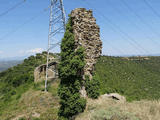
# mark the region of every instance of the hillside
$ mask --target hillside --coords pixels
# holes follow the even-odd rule
[[[9,61],[0,61],[0,72],[8,69],[9,68],[21,63],[23,62],[21,61],[15,60],[11,60]]]
[[[34,78],[33,74],[35,67],[36,67],[42,64],[46,63],[46,52],[41,53],[43,54],[38,54],[35,56],[31,56],[27,59],[25,59],[23,63],[8,69],[9,70],[4,71],[0,73],[0,116],[1,120],[10,119],[15,117],[20,114],[20,115],[23,114],[29,116],[34,111],[30,110],[37,105],[37,106],[42,107],[40,106],[39,106],[38,102],[36,102],[36,97],[37,99],[39,98],[42,103],[43,105],[43,100],[47,102],[49,105],[47,98],[47,96],[51,99],[52,95],[48,94],[48,95],[41,95],[45,93],[43,93],[43,88],[40,87],[43,83],[36,85],[38,84],[34,84]],[[32,102],[35,102],[37,103],[32,106]],[[42,104],[43,108],[45,108],[44,107]]]
[[[96,75],[99,79],[100,81],[100,91],[102,95],[98,98],[97,100],[87,99],[88,103],[85,111],[81,114],[76,117],[76,120],[159,120],[160,116],[160,91],[160,57],[118,57],[102,56],[96,65]],[[105,93],[118,93],[125,96],[126,97],[128,101],[133,101],[131,102],[126,102],[115,100],[111,98],[107,98],[103,96],[103,94],[107,94]]]
[[[101,85],[100,90],[101,88],[101,94],[110,93],[112,93],[116,92],[121,94],[127,97],[127,100],[131,101],[134,100],[149,99],[147,100],[159,99],[160,97],[160,92],[159,94],[160,88],[160,57],[129,57],[131,58],[124,57],[126,58],[120,57],[114,57],[102,56],[96,65],[96,73],[100,81]]]
[[[129,113],[129,117],[134,118],[138,120],[149,120],[149,117],[156,118],[152,120],[157,120],[157,114],[160,114],[160,110],[158,112],[159,102],[152,102],[152,100],[160,98],[160,75],[159,77],[160,69],[160,57],[129,57],[131,58],[123,57],[118,57],[102,56],[99,60],[96,65],[96,75],[100,81],[100,90],[101,94],[117,92],[125,96],[129,101],[146,99],[148,100],[143,101],[127,103],[118,103],[112,100],[103,100],[101,97],[97,100],[88,100],[87,107],[84,113],[80,114],[77,118],[77,120],[85,119],[88,120],[87,115],[91,116],[93,120],[97,117],[97,120],[101,120],[100,117],[104,115],[108,115],[113,116],[119,114],[125,118]],[[5,71],[0,73],[0,120],[24,120],[28,119],[33,120],[56,120],[59,106],[59,98],[57,94],[57,88],[59,83],[59,79],[49,84],[48,93],[44,93],[44,82],[36,84],[34,83],[33,72],[35,67],[46,62],[46,54],[45,52],[42,54],[37,54],[36,56],[32,56],[27,59],[25,59],[23,63],[16,66]],[[145,111],[141,114],[139,114],[141,107]],[[146,114],[151,116],[142,117]],[[134,106],[140,110],[136,111]],[[144,109],[147,104],[148,108]],[[130,120],[129,118],[125,120]]]

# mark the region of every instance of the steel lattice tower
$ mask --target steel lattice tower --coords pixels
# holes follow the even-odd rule
[[[47,87],[48,75],[48,71],[52,71],[54,70],[49,69],[49,65],[50,57],[51,50],[61,43],[61,40],[60,35],[64,34],[65,30],[65,13],[63,4],[63,0],[51,0],[50,13],[49,29],[48,40],[47,58],[46,71],[45,89],[45,91],[47,91]]]

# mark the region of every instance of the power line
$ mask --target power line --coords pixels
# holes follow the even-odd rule
[[[24,0],[20,2],[15,5],[2,13],[0,13],[0,17],[1,17],[7,14],[11,11],[15,9],[19,6],[25,2],[27,1],[25,0]]]
[[[115,27],[111,27],[113,31],[116,31],[117,33],[117,29],[122,35],[123,36],[124,36],[128,38],[128,40],[126,39],[130,44],[136,48],[136,50],[139,49],[140,51],[140,49],[144,51],[144,52],[148,54],[149,52],[143,48],[140,44],[136,43],[138,42],[136,41],[129,35],[123,31],[122,32],[121,28],[118,27],[120,26],[118,26],[111,21],[110,19],[100,12],[95,8],[88,2],[84,0],[82,1],[84,1],[90,6],[92,6],[99,14],[100,16],[101,14],[101,18],[102,17],[106,20],[105,23],[107,21],[109,23],[113,26]]]
[[[114,46],[108,41],[107,40],[107,44],[109,44],[109,48],[110,47],[115,51],[118,53],[122,54],[120,55],[125,55],[125,52],[121,49]],[[104,38],[101,39],[104,40]]]
[[[129,62],[127,62],[127,63],[124,61],[125,64],[128,65],[131,63]],[[107,22],[112,23],[112,25],[115,25],[111,22],[113,21],[108,20],[110,21]],[[115,31],[116,31],[116,29],[112,27],[112,30]],[[123,70],[125,66],[121,66],[121,67]],[[135,65],[137,65],[139,64],[135,62]],[[99,14],[99,15],[104,16],[104,15]],[[140,66],[138,67],[142,67],[144,66]],[[122,30],[121,32],[123,32]],[[94,7],[94,9],[95,9],[95,8]],[[97,11],[97,10],[96,9],[96,11]],[[99,13],[100,13],[100,12],[99,11]],[[130,59],[130,58],[129,57],[129,59]]]
[[[1,36],[0,41],[2,41],[9,37],[20,29],[24,26],[32,21],[41,15],[42,12],[46,12],[49,8],[50,7],[43,9],[44,10],[40,12],[40,14],[34,16],[29,19],[20,25],[10,32],[6,34],[2,37]]]
[[[157,36],[159,37],[160,35],[158,32],[153,29],[151,25],[150,25],[145,21],[143,20],[141,16],[134,11],[125,1],[126,0],[121,0],[128,10],[135,14],[136,17],[146,26]]]
[[[160,15],[152,6],[147,0],[143,0],[144,2],[151,10],[156,16],[160,18]]]
[[[131,24],[135,24],[133,26],[136,28],[138,28],[136,29],[142,32],[143,32],[143,29],[134,22],[132,21],[127,17],[124,18],[128,20],[127,21],[131,23]],[[160,44],[160,42],[159,44],[156,40],[152,39],[147,33],[146,37],[147,39],[155,43],[153,44],[156,45],[158,48]],[[114,10],[115,10],[120,14],[119,10],[117,9],[118,8],[113,5],[112,8],[114,8]],[[109,1],[111,0],[107,0]]]
[[[125,51],[124,53],[123,49],[117,48],[112,45],[113,44],[108,41],[107,42],[107,43],[108,44],[110,44],[110,47],[114,49],[114,50],[119,52],[120,53],[124,54],[125,56]],[[118,32],[114,27],[110,25],[111,30],[114,32]],[[121,33],[120,36],[122,39],[126,39]],[[102,15],[98,14],[98,16],[102,17]],[[138,52],[135,53],[139,54],[139,50]],[[137,47],[136,51],[138,49]],[[105,22],[107,23],[106,20]],[[131,42],[130,44],[132,44]],[[134,46],[133,44],[132,46]],[[102,37],[102,39],[103,39],[103,38]]]
[[[111,48],[116,52],[122,55],[125,55],[125,51],[124,53],[123,49],[118,48],[114,46],[113,45],[110,41],[106,41],[108,42],[104,41],[108,44],[109,44],[110,49]],[[101,39],[104,40],[106,40],[102,37],[101,35]]]

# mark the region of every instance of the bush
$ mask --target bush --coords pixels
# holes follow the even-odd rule
[[[99,80],[95,77],[97,76],[93,76],[93,79],[91,80],[90,81],[89,76],[84,77],[86,78],[86,88],[87,94],[89,98],[97,99],[100,94],[100,86],[99,88],[100,85]]]
[[[60,83],[58,91],[58,94],[60,98],[60,107],[58,115],[59,115],[59,119],[63,120],[67,120],[70,119],[77,114],[81,112],[85,109],[86,104],[86,100],[85,99],[80,97],[80,92],[79,92],[82,86],[82,82],[83,78],[82,77],[83,69],[85,64],[84,59],[84,50],[82,47],[78,48],[75,52],[75,43],[73,31],[72,26],[72,19],[70,18],[67,25],[66,26],[66,31],[62,40],[61,49],[61,54],[60,52],[61,60],[59,66],[59,76],[61,80]]]
[[[22,117],[17,120],[28,120],[24,117]]]

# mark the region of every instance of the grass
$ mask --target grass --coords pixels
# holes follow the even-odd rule
[[[159,120],[160,116],[160,101],[143,101],[125,102],[123,103],[118,101],[107,98],[100,97],[99,99],[95,100],[88,99],[88,103],[85,112],[77,116],[76,120]]]
[[[58,82],[50,83],[48,84],[50,85],[48,93],[43,91],[44,87],[43,81],[42,83],[38,83],[38,85],[36,85],[32,84],[28,90],[22,94],[20,98],[18,100],[14,101],[11,102],[9,106],[11,107],[6,107],[6,108],[1,116],[1,119],[3,120],[7,120],[14,119],[12,120],[20,119],[29,120],[27,119],[34,120],[56,120],[57,118],[57,114],[59,106],[59,99],[57,93],[56,93],[58,85]],[[52,87],[54,90],[53,94],[52,92]],[[11,114],[8,114],[9,113]]]
[[[131,58],[116,57],[102,56],[97,63],[95,67],[96,74],[100,81],[100,88],[101,94],[117,92],[126,97],[128,101],[134,101],[130,103],[120,103],[113,100],[99,98],[98,100],[93,100],[89,99],[87,107],[84,113],[81,114],[75,119],[80,120],[97,120],[95,119],[102,120],[115,120],[113,119],[119,120],[118,118],[130,120],[158,120],[160,117],[160,101],[159,103],[160,93],[160,57],[129,57]],[[0,73],[0,120],[9,120],[11,119],[16,120],[15,118],[19,119],[42,120],[56,120],[59,106],[59,98],[57,94],[57,90],[59,82],[57,80],[53,82],[49,82],[48,93],[44,93],[44,82],[34,84],[33,73],[35,67],[42,63],[46,61],[39,55],[36,57],[31,57],[25,61],[21,64]],[[20,76],[25,73],[27,75]],[[136,101],[140,99],[142,101]],[[16,81],[20,81],[20,83]],[[25,77],[30,76],[32,77]]]
[[[34,119],[34,115],[39,117],[40,118],[41,118],[41,114],[43,115],[42,120],[45,119],[49,119],[44,117],[48,116],[48,111],[52,111],[54,112],[49,112],[53,114],[49,116],[55,117],[57,116],[56,111],[57,113],[58,105],[58,98],[56,92],[57,83],[49,83],[50,85],[49,91],[48,93],[44,93],[44,82],[36,84],[34,84],[34,77],[33,75],[35,67],[45,63],[46,61],[46,52],[41,53],[43,54],[38,54],[35,56],[31,56],[27,59],[25,59],[23,63],[8,69],[8,70],[4,71],[0,73],[0,120],[9,120],[16,117],[20,118],[20,117],[28,119]],[[51,90],[53,86],[54,90]],[[49,93],[52,92],[54,93]]]

